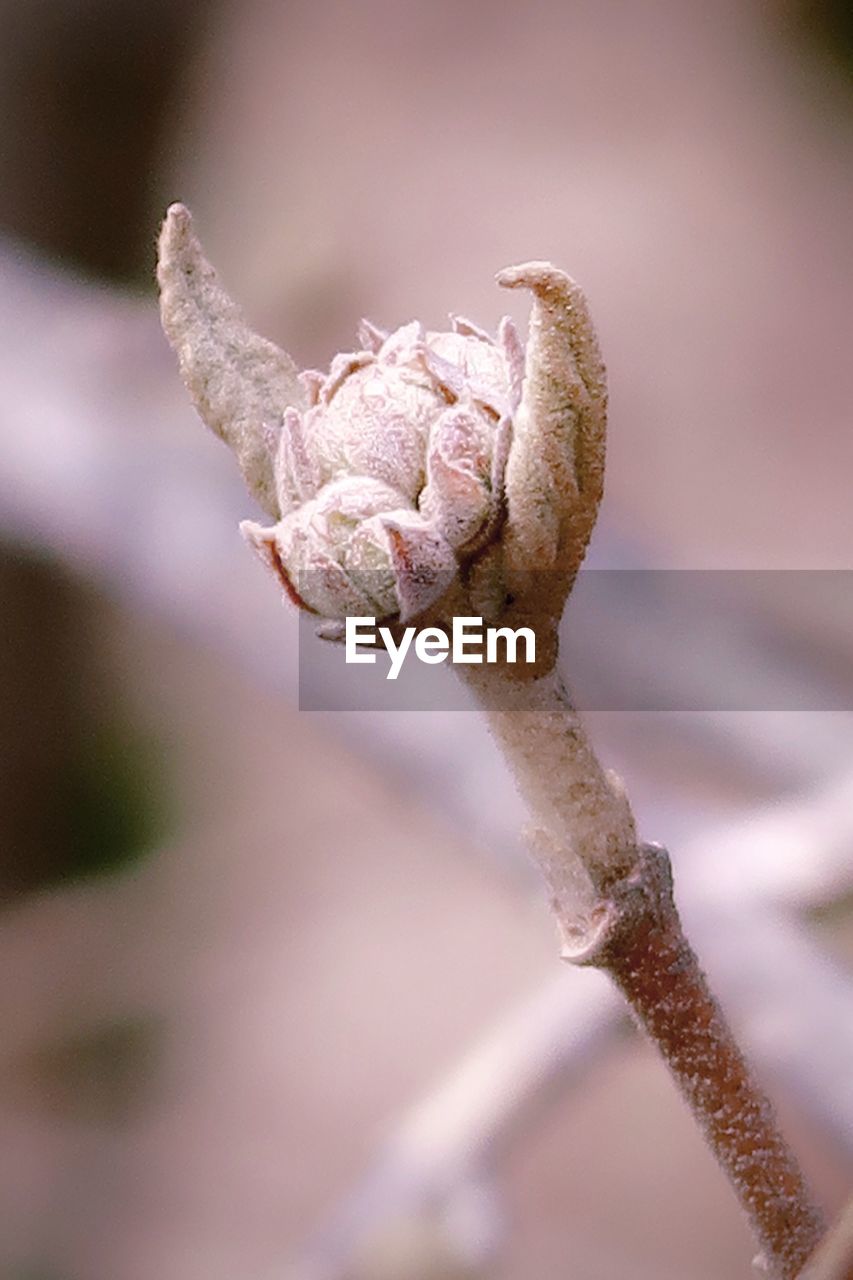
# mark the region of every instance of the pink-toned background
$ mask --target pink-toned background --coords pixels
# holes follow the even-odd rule
[[[510,4],[423,2],[31,0],[0,5],[0,619],[0,1272],[17,1280],[412,1280],[469,1275],[501,1280],[712,1280],[750,1276],[751,1245],[735,1204],[653,1054],[620,1022],[581,1052],[582,1032],[569,1018],[556,1042],[577,1045],[518,1109],[510,1089],[502,1138],[444,1177],[437,1205],[375,1179],[348,1237],[336,1208],[385,1160],[402,1117],[514,1009],[584,975],[559,974],[552,929],[517,838],[524,817],[489,743],[470,716],[309,716],[296,711],[295,627],[238,541],[235,519],[252,513],[222,449],[200,432],[158,331],[151,277],[157,222],[170,199],[189,202],[211,256],[256,325],[304,362],[324,367],[364,314],[385,325],[459,311],[494,327],[505,304],[491,278],[508,261],[549,256],[586,285],[611,373],[608,492],[595,544],[596,563],[689,568],[853,568],[851,521],[853,35],[842,4],[673,0]],[[838,714],[595,716],[592,731],[635,795],[646,835],[668,841],[701,944],[827,1210],[838,1210],[853,1181],[852,800],[825,800],[853,759],[853,716]],[[809,681],[850,662],[852,617],[843,600],[818,617],[775,606],[754,661]],[[419,1130],[418,1159],[464,1120],[447,1108]],[[649,640],[620,626],[606,639],[621,670]],[[329,1272],[316,1267],[336,1230],[349,1241]],[[661,638],[660,669],[678,664],[678,638]],[[490,1095],[487,1068],[472,1096]]]

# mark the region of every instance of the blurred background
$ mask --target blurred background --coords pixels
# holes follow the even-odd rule
[[[189,203],[209,254],[256,327],[313,367],[350,348],[357,319],[442,325],[450,309],[493,329],[505,305],[492,276],[510,261],[550,257],[585,284],[612,377],[608,489],[591,556],[599,567],[710,570],[852,569],[853,19],[839,0],[638,0],[634,3],[267,0],[1,0],[0,42],[0,1273],[16,1280],[558,1280],[747,1279],[753,1250],[734,1201],[659,1064],[594,973],[561,971],[551,923],[521,846],[522,809],[477,717],[461,712],[307,714],[298,710],[296,626],[237,537],[236,519],[255,514],[225,451],[197,425],[158,325],[152,277],[157,224],[170,200]],[[853,714],[839,711],[607,712],[590,717],[601,752],[625,776],[646,836],[670,844],[684,913],[709,971],[828,1212],[840,1209],[853,1176]],[[850,672],[853,593],[823,593],[816,605],[760,590],[725,616],[725,644],[707,660],[819,695]],[[689,707],[704,676],[640,590],[630,610],[616,597],[580,647],[618,688],[642,677]]]

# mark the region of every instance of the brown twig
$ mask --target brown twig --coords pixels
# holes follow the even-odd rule
[[[669,855],[658,846],[642,845],[634,871],[612,887],[602,927],[590,946],[569,959],[606,970],[624,995],[644,1030],[660,1051],[722,1169],[728,1174],[772,1268],[787,1280],[798,1275],[819,1242],[823,1231],[822,1215],[813,1207],[799,1166],[781,1134],[769,1102],[757,1084],[710,988],[683,930],[673,897]]]
[[[566,688],[556,672],[534,681],[484,666],[468,678],[489,716],[489,721],[539,826],[533,848],[550,889],[566,960],[606,971],[626,998],[640,1024],[660,1051],[718,1162],[729,1177],[764,1252],[770,1271],[782,1280],[796,1278],[818,1245],[824,1230],[821,1214],[812,1202],[796,1160],[780,1132],[771,1105],[756,1082],[689,945],[675,906],[669,856],[657,846],[639,844],[622,785],[601,768]]]

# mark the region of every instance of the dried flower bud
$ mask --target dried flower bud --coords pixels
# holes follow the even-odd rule
[[[604,373],[582,292],[570,279],[547,263],[533,263],[503,271],[497,279],[507,287],[527,287],[535,299],[526,355],[510,319],[502,320],[495,339],[470,322],[455,316],[448,332],[425,332],[416,321],[387,334],[365,320],[359,329],[360,350],[335,356],[328,373],[298,372],[290,357],[250,331],[204,257],[185,208],[170,208],[161,235],[159,272],[164,330],[179,356],[182,373],[202,418],[234,451],[250,490],[275,522],[267,527],[244,521],[242,531],[297,604],[329,620],[363,613],[403,621],[458,610],[461,598],[481,602],[486,591],[492,616],[507,608],[555,626],[589,538],[601,493],[605,411]]]

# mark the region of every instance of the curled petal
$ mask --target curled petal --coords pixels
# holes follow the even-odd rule
[[[450,314],[450,319],[452,331],[463,336],[474,337],[481,341],[493,344],[493,340],[490,334],[482,328],[466,318],[455,314]]]
[[[312,407],[319,403],[321,389],[326,380],[326,375],[317,370],[310,369],[300,372],[299,377],[300,383],[304,389],[307,407]]]
[[[308,447],[303,416],[294,408],[287,408],[284,413],[282,427],[278,442],[274,469],[278,504],[282,516],[286,515],[300,504],[314,497],[318,490],[320,481],[317,466]]]
[[[388,541],[400,619],[404,623],[424,613],[441,599],[453,584],[458,568],[452,548],[437,531],[429,527],[414,513],[400,512],[377,517],[385,531]]]
[[[514,413],[520,406],[525,368],[525,352],[516,327],[510,316],[504,316],[500,322],[498,332],[499,344],[503,354],[507,370],[510,395],[510,410]]]
[[[373,363],[374,357],[370,351],[361,351],[353,353],[341,353],[335,356],[331,363],[328,377],[324,380],[320,393],[320,398],[325,404],[329,403],[344,381],[355,371],[369,364]]]
[[[423,343],[424,333],[422,325],[417,321],[412,321],[391,333],[383,343],[379,353],[379,359],[383,362],[389,364],[407,363],[416,357]]]
[[[315,553],[309,566],[299,572],[297,576],[300,592],[315,610],[326,618],[341,619],[351,615],[369,615],[374,611],[375,605],[371,598],[364,594],[352,580],[343,566],[327,555]]]
[[[255,552],[266,567],[275,575],[290,601],[299,608],[311,612],[316,612],[302,598],[297,591],[280,555],[277,544],[275,527],[266,528],[251,520],[243,520],[239,526],[240,532],[249,545]]]
[[[388,538],[381,516],[375,516],[361,523],[353,532],[341,550],[340,557],[352,582],[370,603],[370,609],[363,611],[384,619],[391,618],[398,614],[399,607],[395,581],[395,575]]]
[[[398,491],[385,483],[365,476],[351,476],[342,478],[323,487],[316,500],[302,509],[301,520],[322,534],[330,547],[342,548],[357,525],[384,511],[394,510],[403,505],[405,500]]]
[[[266,564],[274,571],[289,598],[300,607],[327,618],[342,618],[350,614],[369,614],[374,608],[374,601],[361,590],[335,556],[320,533],[296,513],[268,530],[248,521],[242,522],[241,531]]]
[[[482,408],[496,420],[509,408],[504,388],[489,383],[436,352],[431,346],[425,344],[418,354],[419,361],[438,391],[450,405],[464,397]]]
[[[464,541],[458,544],[449,539],[460,557],[469,558],[478,555],[496,539],[506,514],[505,485],[506,467],[512,441],[513,424],[510,416],[504,416],[498,423],[493,435],[490,485],[487,492],[483,485],[483,496],[479,519],[471,521],[469,531]]]
[[[193,231],[190,214],[184,206],[175,203],[167,212],[159,242],[158,278],[161,292],[161,319],[166,336],[178,356],[181,374],[203,422],[233,450],[248,487],[267,514],[278,515],[273,469],[275,441],[283,411],[288,405],[300,408],[306,404],[305,391],[299,380],[297,367],[287,353],[250,331],[238,307],[223,290]]]
[[[431,434],[427,460],[427,484],[420,497],[419,508],[422,515],[453,548],[461,549],[479,532],[487,521],[491,499],[489,481],[491,466],[488,427],[473,410],[465,406],[457,406],[446,411],[436,423]]]
[[[439,393],[450,404],[455,403],[465,392],[466,382],[464,370],[439,355],[424,343],[417,352],[417,359]]]
[[[404,498],[399,492],[381,482],[359,476],[342,478],[323,487],[315,498],[300,504],[271,530],[248,523],[243,530],[295,602],[330,618],[342,618],[351,613],[374,614],[385,618],[398,612],[388,539],[375,517],[381,512],[400,511]]]
[[[377,355],[388,337],[388,332],[375,325],[368,319],[362,318],[359,325],[357,333],[358,340],[364,349]]]

